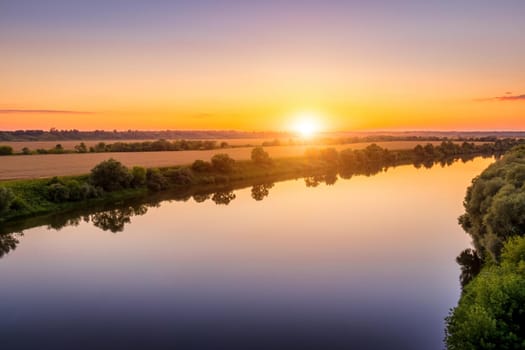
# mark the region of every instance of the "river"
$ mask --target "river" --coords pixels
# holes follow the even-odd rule
[[[454,260],[460,251],[470,246],[470,240],[457,223],[467,185],[494,160],[477,158],[471,161],[429,168],[402,166],[371,176],[360,176],[324,183],[312,178],[283,181],[179,201],[164,200],[153,206],[123,207],[73,218],[64,226],[51,223],[3,236],[4,254],[0,261],[0,349],[370,349],[439,350],[443,348],[444,320],[450,308],[456,305],[460,293],[459,268]]]

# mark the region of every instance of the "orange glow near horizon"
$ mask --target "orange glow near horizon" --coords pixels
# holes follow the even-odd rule
[[[204,5],[190,2],[126,3],[127,10],[113,4],[90,2],[57,6],[53,12],[39,2],[30,5],[12,1],[0,15],[0,45],[2,52],[0,63],[0,130],[57,128],[87,130],[231,129],[249,131],[290,131],[289,119],[295,111],[308,110],[318,113],[323,131],[382,130],[501,130],[524,129],[525,105],[524,80],[525,46],[519,44],[525,25],[518,10],[509,10],[493,3],[473,21],[470,7],[464,18],[441,7],[441,2],[399,11],[394,2],[384,2],[382,9],[367,3],[341,2],[329,5],[322,2],[301,2],[294,6],[270,2],[252,3],[219,11],[219,1]]]

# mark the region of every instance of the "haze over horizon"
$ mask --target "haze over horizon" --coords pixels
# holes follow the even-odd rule
[[[180,1],[29,1],[0,1],[0,46],[3,50],[0,65],[0,129],[64,129],[217,130],[224,129],[250,131],[266,130],[289,131],[300,116],[311,116],[320,131],[387,130],[522,130],[525,113],[525,71],[521,68],[525,58],[523,42],[525,2],[516,0],[494,2],[467,0],[449,2],[434,0],[423,2],[411,0],[383,1],[272,1],[263,2],[225,0],[192,2]]]

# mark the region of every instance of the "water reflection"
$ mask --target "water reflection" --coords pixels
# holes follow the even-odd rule
[[[251,196],[254,200],[259,201],[263,200],[263,199],[269,195],[269,191],[274,185],[274,183],[264,183],[262,184],[254,185],[251,190]]]
[[[1,258],[10,252],[15,250],[18,244],[19,244],[19,240],[18,237],[24,234],[20,233],[9,233],[7,234],[1,234],[0,237],[0,258]]]
[[[274,185],[274,181],[253,184],[249,182],[241,183],[234,187],[230,185],[215,191],[203,192],[191,192],[195,189],[186,189],[179,191],[162,193],[117,204],[104,204],[100,206],[70,212],[23,220],[0,226],[0,258],[15,249],[20,242],[12,232],[23,232],[23,230],[38,226],[46,226],[50,229],[59,230],[67,226],[77,226],[82,222],[90,222],[101,230],[116,233],[124,231],[127,224],[131,223],[132,217],[144,215],[148,212],[148,207],[158,207],[162,201],[185,201],[192,199],[199,204],[211,199],[216,205],[222,205],[226,206],[236,199],[235,190],[251,186],[251,198],[257,201],[261,201],[268,197]],[[396,166],[386,166],[379,163],[367,163],[359,166],[349,167],[337,170],[330,167],[325,173],[317,173],[303,178],[306,188],[315,188],[322,184],[329,186],[335,185],[339,178],[348,180],[355,176],[372,176],[385,171]],[[456,161],[460,160],[464,163],[478,157],[473,155],[454,157],[433,161],[426,160],[413,163],[414,167],[418,169],[422,167],[429,169],[436,165],[443,167],[450,166]],[[475,267],[471,268],[464,267],[462,274],[462,280],[468,280],[471,273],[475,272]],[[458,257],[458,262],[468,260],[466,256]],[[289,177],[275,179],[275,181],[289,180]]]
[[[181,348],[278,349],[442,349],[443,319],[459,297],[458,268],[454,261],[456,254],[468,246],[468,240],[454,220],[460,212],[464,190],[472,178],[491,162],[478,159],[475,163],[442,169],[439,163],[431,172],[406,166],[369,178],[353,173],[351,181],[341,180],[341,173],[312,174],[281,183],[275,178],[262,182],[229,183],[221,187],[157,194],[113,205],[103,204],[72,213],[28,219],[20,223],[19,231],[32,227],[21,239],[19,233],[5,236],[2,249],[7,256],[0,261],[2,316],[0,323],[0,348],[92,348],[168,348],[176,342]],[[62,225],[73,225],[55,232]],[[318,187],[306,187],[307,181]]]
[[[236,195],[232,192],[234,191],[217,191],[219,192],[215,192],[212,196],[211,199],[215,204],[220,205],[227,205],[236,198]]]

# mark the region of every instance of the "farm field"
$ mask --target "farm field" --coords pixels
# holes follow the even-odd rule
[[[157,152],[102,153],[66,154],[30,155],[21,155],[0,157],[0,180],[39,178],[57,176],[78,175],[87,173],[97,164],[110,158],[118,160],[127,166],[157,167],[188,164],[197,159],[209,160],[216,153],[227,153],[233,158],[239,160],[249,159],[252,147],[240,147],[220,150]],[[272,158],[278,158],[302,156],[308,148],[313,146],[276,146],[264,148]],[[413,141],[397,141],[393,142],[376,142],[379,146],[390,149],[407,149],[415,147],[419,142]],[[348,148],[357,149],[365,148],[371,143],[358,143],[349,145],[340,145],[333,147],[339,150]]]
[[[42,149],[49,149],[54,148],[57,144],[61,144],[65,150],[73,150],[75,146],[80,144],[82,141],[88,147],[93,146],[101,142],[108,144],[119,142],[124,142],[129,143],[149,141],[157,141],[152,139],[143,139],[131,140],[116,139],[112,140],[76,140],[54,141],[0,141],[0,145],[7,145],[12,147],[15,152],[21,152],[25,146],[31,150]],[[233,146],[252,145],[260,145],[265,141],[271,141],[270,139],[248,138],[241,138],[237,139],[212,139],[220,143],[224,141]],[[198,139],[190,139],[194,141]],[[285,142],[285,139],[280,141]]]

